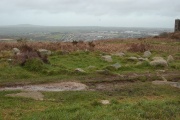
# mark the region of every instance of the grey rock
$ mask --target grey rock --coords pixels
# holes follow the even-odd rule
[[[53,53],[49,50],[44,49],[40,49],[38,50],[42,56],[47,55],[51,55]]]
[[[139,59],[138,57],[138,60],[143,61],[149,61],[149,59],[148,58],[144,58],[140,57]]]
[[[111,103],[110,102],[109,100],[101,100],[101,102],[103,105],[107,105]]]
[[[151,67],[152,66],[156,66],[155,67],[159,66],[166,67],[168,66],[167,61],[163,59],[157,59],[150,62]]]
[[[154,57],[151,59],[156,60],[160,60],[160,59],[164,60],[164,58],[162,57]]]
[[[116,56],[122,57],[126,55],[122,52],[118,53],[113,54]]]
[[[102,59],[108,62],[113,62],[112,57],[109,55],[104,55],[106,56],[102,56]]]
[[[143,57],[148,58],[152,55],[150,51],[145,51]]]
[[[174,61],[174,59],[172,55],[169,55],[167,58],[167,62],[169,63]]]
[[[80,68],[76,68],[75,71],[81,73],[85,73],[85,71],[84,70]]]
[[[133,61],[138,61],[138,58],[136,57],[129,57],[128,60]]]
[[[118,63],[115,63],[115,64],[108,66],[111,67],[113,69],[117,70],[122,66]]]
[[[20,52],[21,51],[17,48],[13,48],[13,50],[12,50],[14,54],[19,54]]]

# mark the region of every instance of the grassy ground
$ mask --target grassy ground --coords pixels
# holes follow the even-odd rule
[[[132,84],[122,87],[120,87],[110,91],[105,90],[101,91],[90,91],[68,92],[44,92],[45,97],[45,101],[36,101],[31,99],[21,98],[17,98],[5,97],[6,94],[19,92],[17,91],[8,91],[0,92],[0,119],[12,120],[17,119],[32,120],[48,120],[52,119],[57,120],[96,120],[101,119],[105,120],[130,119],[136,120],[155,119],[159,119],[176,120],[180,119],[180,100],[179,89],[168,86],[155,86],[150,83],[146,82],[137,82],[136,84]],[[102,105],[99,100],[109,100],[111,104],[107,105]]]
[[[17,43],[9,43],[10,45],[4,43],[0,44],[0,87],[5,86],[15,86],[21,84],[34,84],[51,82],[70,81],[79,81],[89,85],[100,83],[118,81],[135,81],[131,84],[126,84],[123,86],[116,87],[109,89],[91,91],[67,92],[42,92],[45,96],[44,101],[38,101],[26,98],[16,97],[17,98],[6,97],[7,94],[20,92],[18,91],[0,91],[0,120],[12,120],[16,119],[31,120],[47,120],[51,119],[56,120],[99,120],[97,119],[108,120],[128,119],[136,120],[155,119],[172,120],[176,120],[180,119],[180,89],[164,85],[165,86],[156,86],[151,84],[151,80],[162,80],[162,75],[168,80],[179,81],[180,77],[179,73],[180,69],[180,55],[179,42],[174,40],[169,41],[165,39],[151,40],[147,39],[143,41],[139,41],[129,40],[125,41],[113,40],[96,42],[96,47],[92,50],[84,50],[88,47],[82,43],[76,46],[73,46],[69,43],[38,43],[37,45],[34,43],[28,43],[36,49],[45,46],[45,48],[52,50],[53,54],[48,57],[50,64],[44,64],[37,60],[28,62],[25,66],[15,65],[10,61],[7,61],[11,53],[9,50],[14,47],[18,47]],[[136,44],[142,43],[146,45],[152,53],[152,55],[149,60],[156,56],[162,57],[166,60],[168,55],[172,55],[176,60],[168,64],[168,67],[151,67],[148,62],[145,61],[140,65],[135,64],[139,61],[129,61],[127,57],[142,57],[143,53],[136,45],[132,48],[132,44]],[[105,61],[100,57],[103,55],[111,55],[114,62],[110,63]],[[120,63],[122,67],[118,70],[110,69],[108,66],[116,63]],[[117,52],[125,52],[125,57],[119,57],[111,54]],[[110,105],[102,105],[99,100],[110,100]],[[75,72],[76,68],[81,68],[87,72],[84,73]],[[97,73],[97,70],[105,70],[105,72]]]
[[[171,77],[170,73],[174,73],[178,74],[178,72],[180,69],[180,64],[179,60],[175,60],[174,62],[170,63],[168,68],[164,68],[160,67],[159,68],[155,68],[149,65],[148,62],[144,61],[141,65],[136,65],[137,61],[129,61],[126,59],[130,56],[138,56],[138,53],[127,53],[126,57],[122,57],[112,56],[113,60],[112,64],[101,59],[101,55],[105,53],[95,52],[84,52],[82,51],[78,52],[74,52],[69,54],[63,55],[56,53],[48,58],[51,64],[45,64],[39,65],[39,63],[30,63],[30,64],[23,67],[22,67],[18,65],[12,65],[12,64],[2,60],[0,66],[0,81],[1,85],[0,86],[7,84],[19,83],[23,84],[28,83],[35,83],[54,82],[64,80],[79,80],[83,82],[81,79],[94,78],[92,77],[97,78],[94,76],[105,78],[108,76],[115,75],[123,75],[125,74],[126,76],[135,74],[141,74],[145,76],[137,78],[144,81],[148,80],[152,80],[161,79],[156,74],[156,70],[164,70],[169,71],[165,73],[170,75],[169,80],[173,80],[174,78],[173,76]],[[118,70],[110,69],[107,67],[115,63],[119,63],[122,67]],[[81,68],[87,72],[85,73],[78,73],[74,71],[77,68]],[[96,71],[99,70],[105,70],[107,71],[100,74],[99,75]],[[122,80],[127,78],[116,78],[120,80]],[[147,78],[147,74],[151,74],[152,75]],[[90,66],[94,66],[94,68],[87,68]],[[174,79],[180,78],[177,76],[174,77],[178,77]],[[139,55],[141,55],[140,52]]]

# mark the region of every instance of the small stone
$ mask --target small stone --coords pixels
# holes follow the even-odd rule
[[[114,69],[117,70],[122,66],[118,63],[116,63],[114,64],[107,67],[110,67]]]
[[[145,51],[143,57],[148,58],[151,56],[151,52],[149,51]]]
[[[156,60],[162,60],[160,59],[164,60],[164,58],[162,57],[154,57],[151,59]]]
[[[136,57],[129,57],[128,60],[133,61],[138,61],[138,58]]]
[[[116,56],[122,57],[126,55],[122,52],[118,53],[113,54]]]
[[[13,53],[16,54],[20,53],[20,50],[17,48],[13,48]]]
[[[166,60],[162,59],[156,59],[158,60],[154,60],[150,62],[150,65],[153,66],[157,67],[158,66],[167,67],[168,65]]]
[[[109,100],[101,100],[101,102],[103,105],[107,105],[111,103],[110,102]]]
[[[38,50],[42,56],[47,55],[51,55],[53,53],[49,50],[44,49],[40,49]]]
[[[143,61],[149,61],[149,59],[148,58],[144,58],[140,57],[139,59],[138,57],[138,60]]]
[[[81,73],[85,73],[85,71],[84,70],[80,68],[76,68],[75,71]]]
[[[102,59],[108,62],[113,62],[112,57],[109,55],[104,55],[106,56],[102,56]]]
[[[174,61],[174,59],[172,55],[169,55],[167,58],[167,62],[169,63]]]

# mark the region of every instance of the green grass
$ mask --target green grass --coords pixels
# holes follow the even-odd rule
[[[0,120],[8,119],[9,120],[19,119],[26,120],[47,120],[51,119],[56,120],[95,120],[99,119],[106,120],[115,120],[119,119],[136,120],[157,119],[180,120],[180,100],[179,89],[168,86],[156,86],[145,81],[152,79],[159,79],[157,75],[149,77],[145,76],[139,77],[135,83],[119,87],[114,87],[113,90],[93,91],[84,91],[74,92],[70,91],[62,92],[42,92],[45,96],[44,101],[36,101],[31,99],[18,97],[14,98],[4,96],[7,94],[20,92],[18,91],[0,91]],[[152,67],[145,61],[140,65],[136,65],[137,61],[129,61],[126,59],[130,56],[143,56],[139,53],[128,53],[127,56],[123,57],[112,56],[114,62],[109,63],[101,59],[101,52],[91,52],[77,51],[79,52],[74,52],[64,55],[56,54],[49,56],[50,64],[41,64],[37,61],[29,61],[33,63],[23,66],[13,65],[3,60],[0,65],[0,80],[1,86],[9,84],[13,85],[15,83],[29,83],[33,84],[49,82],[69,81],[80,81],[85,83],[90,81],[96,83],[108,80],[120,80],[122,79],[112,77],[113,74],[122,74],[143,73],[147,72],[155,73],[154,71],[158,69],[166,69],[168,68],[156,68]],[[113,70],[108,74],[104,75],[95,73],[96,70],[106,69],[106,67],[118,62],[123,66],[118,70]],[[168,69],[174,71],[179,71],[179,61],[175,60],[174,62],[170,63]],[[79,74],[73,71],[76,68],[83,68],[87,73],[85,74]],[[108,100],[112,103],[109,105],[102,105],[99,100]],[[92,69],[88,69],[88,66],[96,66]],[[126,80],[130,80],[130,78],[123,78]],[[164,53],[164,57],[166,57]]]
[[[161,119],[176,120],[180,119],[180,102],[179,89],[168,86],[156,86],[146,82],[136,82],[138,83],[131,84],[126,86],[120,87],[110,91],[104,90],[106,91],[85,91],[73,92],[69,91],[63,92],[42,92],[45,96],[45,101],[38,101],[26,98],[22,98],[18,97],[16,98],[6,97],[5,94],[15,93],[19,91],[0,91],[0,118],[5,119],[12,120],[16,119],[29,120],[47,120],[51,119],[56,120],[98,120],[96,119],[109,120],[124,119],[129,120],[133,119],[137,120],[154,119]],[[108,105],[102,105],[99,100],[108,100],[112,103]]]
[[[93,76],[97,74],[95,70],[103,70],[107,69],[107,66],[117,63],[119,63],[122,67],[117,70],[109,69],[111,70],[107,73],[103,73],[106,75],[132,73],[141,73],[150,72],[152,73],[159,69],[166,69],[168,68],[159,68],[151,67],[148,62],[144,61],[141,65],[136,65],[137,61],[130,61],[129,62],[128,57],[133,56],[142,56],[142,53],[127,53],[125,57],[122,57],[112,56],[113,60],[112,64],[103,60],[102,61],[101,55],[105,54],[106,53],[97,52],[81,51],[78,51],[63,55],[55,53],[48,58],[51,64],[43,64],[39,61],[36,60],[27,62],[28,63],[24,66],[14,65],[11,63],[9,63],[5,60],[1,60],[0,63],[0,83],[27,82],[46,82],[51,79],[51,81],[58,81],[62,79],[70,78],[70,77],[74,79],[76,76],[80,76],[80,77],[85,75],[88,76]],[[179,60],[175,60],[174,62],[170,63],[168,69],[171,70],[180,70]],[[85,70],[87,74],[80,74],[74,71],[77,68],[81,68]],[[95,68],[91,69],[87,68],[90,66],[95,66]],[[157,55],[157,53],[153,53],[153,57]]]

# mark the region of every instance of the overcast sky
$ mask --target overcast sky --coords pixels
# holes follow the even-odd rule
[[[180,18],[180,0],[0,0],[0,25],[5,25],[28,24],[40,25],[53,26],[99,26],[132,27],[143,27],[174,28],[174,21],[176,18]]]

